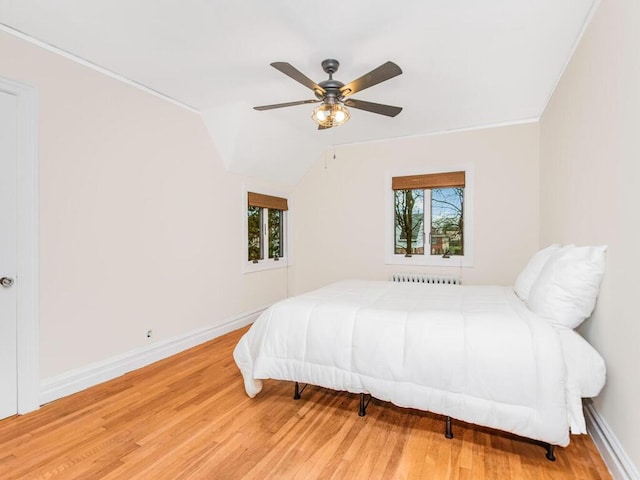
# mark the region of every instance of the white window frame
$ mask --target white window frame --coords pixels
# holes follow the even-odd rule
[[[385,200],[386,204],[385,211],[385,264],[394,265],[421,266],[454,267],[472,267],[474,263],[474,170],[473,164],[464,164],[462,165],[450,165],[445,168],[439,168],[389,172],[385,177]],[[430,235],[425,231],[425,254],[407,257],[403,254],[395,254],[395,218],[394,206],[395,196],[392,187],[392,177],[415,175],[444,173],[464,170],[465,174],[464,211],[464,255],[452,255],[448,258],[444,258],[440,255],[430,255]],[[424,216],[425,220],[431,217],[430,212],[431,205],[425,194]],[[427,221],[423,221],[423,228],[427,226]]]
[[[243,185],[243,213],[242,213],[243,225],[242,273],[250,273],[274,269],[285,268],[291,264],[291,256],[292,248],[290,243],[292,228],[292,217],[291,213],[292,205],[292,199],[290,195],[284,192],[261,187],[255,187],[248,185]],[[283,230],[283,255],[276,260],[272,258],[268,258],[261,260],[256,263],[248,260],[247,244],[248,238],[248,227],[247,214],[249,205],[248,202],[248,193],[250,192],[279,197],[287,199],[288,209],[284,213],[282,220],[284,223]],[[263,214],[263,231],[268,232],[268,214]],[[269,249],[266,246],[269,240],[265,240],[265,251]]]

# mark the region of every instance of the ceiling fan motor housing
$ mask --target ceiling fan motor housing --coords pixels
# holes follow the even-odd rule
[[[334,103],[342,98],[343,94],[340,89],[344,86],[344,83],[333,79],[332,76],[338,69],[339,65],[338,61],[334,59],[326,59],[321,64],[324,71],[329,75],[329,79],[323,81],[318,83],[318,86],[322,88],[324,91],[318,89],[314,90],[316,97],[321,100],[325,100],[329,104]]]

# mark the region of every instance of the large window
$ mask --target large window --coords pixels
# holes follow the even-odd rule
[[[469,229],[465,223],[468,211],[467,171],[463,171],[391,177],[393,198],[389,200],[393,205],[393,244],[390,249],[392,253],[386,255],[387,263],[437,265],[470,265],[471,259],[469,252],[471,240],[466,234]]]
[[[274,262],[286,262],[286,216],[288,209],[288,202],[285,198],[247,191],[247,217],[246,224],[247,238],[246,261],[253,265],[260,265],[254,269],[274,268],[283,265]]]

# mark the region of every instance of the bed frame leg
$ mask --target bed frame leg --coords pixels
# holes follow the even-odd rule
[[[544,446],[547,451],[545,455],[545,457],[550,461],[554,461],[557,459],[554,455],[554,445],[549,444],[545,442]]]
[[[366,415],[366,407],[364,397],[364,393],[360,393],[360,406],[358,415],[361,416],[361,417]]]
[[[445,437],[448,439],[452,439],[453,437],[452,429],[451,424],[451,417],[447,416],[446,418]]]
[[[360,405],[358,414],[361,418],[362,417],[366,415],[366,409],[371,400],[371,395],[368,400],[365,403],[365,395],[364,393],[360,393]]]
[[[298,382],[295,382],[294,389],[294,394],[293,398],[294,400],[298,400],[301,398],[301,394],[304,390],[306,388],[307,384],[305,384],[301,390]]]

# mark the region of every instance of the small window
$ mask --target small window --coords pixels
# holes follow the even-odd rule
[[[288,202],[286,198],[273,196],[252,192],[247,192],[247,214],[246,225],[247,239],[246,262],[257,267],[244,269],[249,271],[286,266],[286,216],[288,209]]]
[[[387,263],[393,264],[469,266],[472,260],[470,255],[471,243],[468,226],[465,222],[469,209],[469,185],[467,170],[442,173],[392,177],[393,231],[393,244],[386,254]]]

